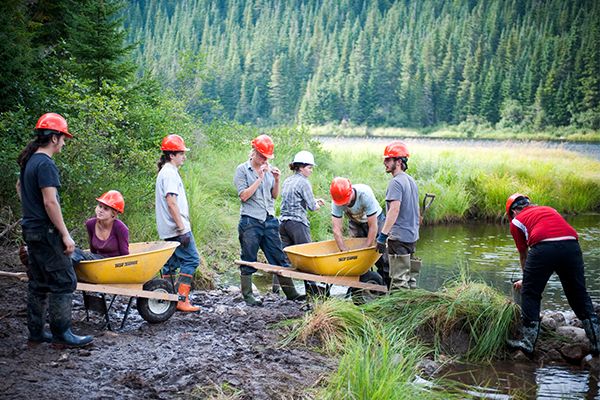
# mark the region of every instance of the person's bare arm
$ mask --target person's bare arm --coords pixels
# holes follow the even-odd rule
[[[21,201],[21,188],[20,179],[18,178],[15,185],[17,197],[18,197],[19,201]]]
[[[278,197],[280,190],[280,171],[277,167],[271,166],[270,165],[270,169],[274,177],[274,184],[271,190],[271,194],[273,199],[275,199]]]
[[[388,236],[392,227],[396,221],[399,214],[400,208],[400,201],[396,201],[389,202],[389,206],[386,217],[384,225],[381,231],[383,233]]]
[[[378,230],[378,226],[377,215],[375,214],[370,216],[367,219],[368,228],[368,232],[365,244],[365,247],[369,247],[374,245]]]
[[[66,255],[70,255],[74,252],[75,244],[68,231],[64,222],[60,205],[57,199],[57,191],[56,187],[46,187],[41,189],[43,198],[44,207],[51,221],[60,234],[65,247],[64,251]]]
[[[334,238],[337,244],[340,251],[346,251],[348,250],[344,242],[342,232],[343,227],[343,223],[342,218],[332,217],[332,222],[333,232]]]
[[[177,229],[180,234],[184,231],[185,227],[177,202],[177,195],[169,192],[166,196],[167,208],[177,227]]]

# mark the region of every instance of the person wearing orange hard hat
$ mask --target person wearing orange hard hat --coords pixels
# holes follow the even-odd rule
[[[369,247],[375,244],[376,236],[381,230],[385,221],[385,214],[375,196],[371,187],[365,184],[352,184],[348,178],[342,177],[335,177],[330,184],[332,224],[334,238],[341,252],[348,250],[343,238],[343,224],[342,220],[344,213],[349,219],[348,227],[351,237],[360,238],[366,238],[364,247]],[[377,271],[383,279],[384,283],[389,284],[389,266],[387,254],[385,253],[376,261]]]
[[[393,175],[386,190],[386,220],[377,238],[377,247],[379,252],[383,253],[387,252],[389,257],[390,279],[390,290],[405,289],[412,289],[417,287],[416,279],[419,272],[417,267],[418,263],[413,266],[411,262],[411,256],[415,251],[419,233],[420,218],[418,189],[415,180],[405,172],[408,168],[408,159],[410,155],[407,147],[402,141],[394,141],[386,146],[384,153],[384,165],[387,173]]]
[[[279,222],[275,215],[274,201],[279,196],[280,188],[280,170],[276,167],[269,164],[268,160],[274,159],[274,143],[268,135],[262,134],[251,141],[252,148],[249,160],[238,165],[235,172],[233,181],[241,201],[240,214],[240,221],[238,227],[238,232],[241,249],[241,260],[249,262],[256,262],[259,248],[261,249],[270,264],[286,267],[290,266],[282,249],[282,245],[279,233]],[[245,265],[240,265],[240,278],[242,295],[247,305],[252,306],[262,306],[262,301],[254,297],[252,285],[252,274],[256,272],[255,268]],[[298,294],[290,277],[278,276],[279,283],[288,300],[303,300],[306,296]]]
[[[515,289],[521,290],[521,299],[522,339],[508,341],[509,346],[529,354],[533,353],[540,328],[540,303],[545,286],[553,273],[557,273],[569,303],[576,315],[582,322],[586,334],[591,344],[591,353],[597,356],[600,350],[600,323],[585,285],[584,262],[576,231],[555,209],[545,206],[533,205],[527,195],[515,193],[507,198],[505,209],[510,222],[510,230],[520,256],[520,263],[523,274],[522,279],[514,283]]]
[[[29,343],[51,342],[69,346],[82,346],[91,342],[94,337],[75,335],[71,329],[71,317],[73,293],[76,288],[77,280],[70,257],[75,248],[75,244],[63,220],[58,190],[61,186],[58,169],[52,158],[61,151],[65,143],[65,139],[73,136],[64,117],[55,113],[46,113],[39,118],[35,127],[35,139],[28,144],[18,157],[20,172],[16,190],[22,205],[23,217],[21,222],[23,235],[28,251],[27,263],[28,287],[27,322],[29,333]],[[46,311],[48,311],[50,323],[50,332],[45,331]]]
[[[170,134],[163,138],[161,145],[162,154],[157,165],[159,171],[156,179],[155,194],[155,209],[158,234],[161,239],[169,241],[175,241],[180,243],[161,271],[163,278],[171,281],[178,293],[184,300],[178,302],[177,310],[185,312],[194,312],[199,311],[199,307],[192,305],[189,297],[194,274],[200,263],[200,257],[191,228],[188,202],[184,186],[178,169],[183,165],[186,159],[186,152],[191,150],[185,146],[184,140],[180,135]],[[177,273],[179,269],[179,276],[175,284],[174,277]]]
[[[124,213],[125,202],[121,193],[116,190],[111,190],[96,198],[97,203],[95,210],[95,217],[88,219],[85,224],[88,235],[90,251],[84,251],[77,247],[71,257],[75,265],[82,261],[100,259],[108,257],[115,257],[129,254],[129,229],[122,221],[118,219],[118,214]]]

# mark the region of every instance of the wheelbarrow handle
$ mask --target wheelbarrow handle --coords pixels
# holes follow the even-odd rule
[[[435,198],[435,194],[430,193],[426,193],[422,203],[421,217],[423,217],[426,211],[429,209],[433,202]]]

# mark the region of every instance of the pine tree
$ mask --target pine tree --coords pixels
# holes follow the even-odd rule
[[[124,3],[120,0],[83,0],[72,2],[80,4],[76,12],[70,12],[67,22],[68,30],[67,49],[74,58],[74,62],[67,62],[66,66],[82,79],[93,81],[99,91],[104,83],[122,82],[131,76],[134,67],[128,57],[133,46],[123,44],[126,34],[122,27],[123,19],[117,17],[124,7]]]

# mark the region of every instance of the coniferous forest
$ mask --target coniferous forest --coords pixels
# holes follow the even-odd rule
[[[206,119],[221,117],[268,125],[295,122],[318,124],[346,121],[356,125],[422,127],[459,123],[468,119],[499,126],[539,129],[569,125],[598,130],[600,123],[600,2],[593,0],[508,0],[504,1],[484,0],[446,1],[442,0],[296,0],[283,2],[272,0],[194,0],[184,1],[132,0],[126,13],[125,23],[129,33],[129,42],[137,44],[134,54],[135,63],[186,99],[186,109]]]

